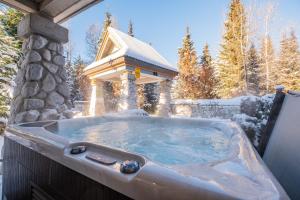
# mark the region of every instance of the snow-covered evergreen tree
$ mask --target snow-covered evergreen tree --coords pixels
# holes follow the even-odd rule
[[[80,101],[84,100],[85,101],[89,99],[90,87],[90,82],[88,78],[83,74],[83,69],[85,68],[85,64],[80,55],[79,57],[76,57],[73,63],[73,83],[71,91],[71,100],[72,102],[76,101]]]
[[[259,59],[254,44],[252,44],[247,54],[248,55],[247,62],[247,66],[246,64],[247,70],[247,76],[248,92],[253,95],[259,95],[259,82],[260,84],[259,75]]]
[[[272,41],[269,35],[268,37],[263,38],[260,51],[260,90],[261,94],[266,94],[274,91],[277,79],[278,71],[277,64],[276,66],[275,54]]]
[[[133,37],[134,37],[133,28],[133,24],[131,20],[130,21],[128,27],[128,35],[129,35]]]
[[[182,47],[181,47],[178,52],[179,56],[178,68],[179,66],[179,76],[177,82],[176,89],[176,97],[178,98],[193,99],[197,99],[201,97],[200,77],[199,69],[196,50],[195,50],[193,42],[191,38],[191,35],[189,31],[189,28],[187,28],[186,34],[184,38],[183,39],[183,43]]]
[[[17,37],[17,25],[21,19],[23,15],[22,13],[14,9],[5,7],[1,7],[0,16],[0,117],[8,117],[9,107],[11,98],[10,94],[14,85],[13,80],[18,68],[17,63],[20,55],[20,51],[22,43]]]
[[[246,76],[246,61],[245,54],[247,46],[246,30],[246,18],[244,8],[240,0],[231,0],[229,13],[227,15],[227,19],[225,22],[225,31],[223,36],[223,40],[221,46],[221,50],[219,55],[218,68],[219,83],[218,90],[218,96],[227,98],[243,94],[247,91]]]
[[[21,49],[22,43],[22,39],[21,41],[17,34],[17,27],[24,15],[23,13],[15,9],[7,7],[3,6],[5,7],[1,7],[0,13],[2,12],[2,14],[0,14],[0,23],[3,25],[3,29],[6,33],[9,36],[13,37],[17,44],[16,43],[16,48]]]
[[[282,39],[280,43],[280,52],[278,64],[278,68],[280,69],[280,73],[278,76],[278,80],[279,84],[284,85],[286,89],[291,90],[300,90],[300,55],[298,43],[297,38],[294,31],[292,30],[289,35],[290,36],[283,35]]]
[[[212,58],[209,51],[209,47],[207,43],[204,47],[203,52],[201,57],[200,66],[200,82],[201,88],[202,98],[207,99],[215,98],[217,97],[216,92],[217,81],[214,67],[212,62]]]
[[[149,83],[144,85],[144,105],[143,109],[149,113],[155,113],[157,104],[158,104],[159,99],[159,95],[158,88],[159,88],[158,83]]]
[[[106,12],[105,16],[105,20],[104,20],[101,33],[98,43],[98,47],[100,47],[102,42],[103,42],[104,37],[105,33],[106,32],[108,27],[111,26],[112,22],[112,15],[108,12]]]
[[[4,30],[2,23],[0,23],[0,117],[7,117],[8,115],[10,101],[10,97],[9,92],[10,94],[11,87],[13,84],[13,78],[17,70],[16,60],[17,60],[19,55],[17,54],[19,53],[18,49],[18,45],[17,41],[15,41],[13,37],[8,36]]]

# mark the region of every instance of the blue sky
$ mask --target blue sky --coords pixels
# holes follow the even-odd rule
[[[85,34],[91,24],[98,24],[101,28],[104,17],[104,13],[108,11],[112,14],[117,23],[117,28],[123,31],[127,32],[129,20],[132,20],[134,27],[134,33],[137,38],[150,43],[172,64],[176,66],[177,60],[177,50],[181,45],[183,37],[185,33],[186,26],[189,26],[196,49],[200,56],[202,48],[206,42],[209,44],[213,57],[217,56],[222,37],[223,23],[227,13],[230,0],[136,0],[104,0],[103,2],[79,14],[71,19],[66,23],[70,31],[70,39],[73,44],[73,51],[75,55],[87,56],[85,41]],[[282,31],[287,29],[289,26],[293,26],[300,41],[300,0],[256,0],[257,5],[271,1],[276,5],[276,13],[272,25],[272,38],[277,48]],[[243,2],[247,6],[255,0],[244,0]]]

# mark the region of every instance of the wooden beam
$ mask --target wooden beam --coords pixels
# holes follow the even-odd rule
[[[0,0],[0,2],[5,4],[18,10],[28,13],[34,13],[38,12],[38,5],[35,3],[29,0]]]
[[[74,16],[95,5],[103,1],[104,0],[83,0],[85,1],[80,0],[79,2],[68,8],[63,12],[58,15],[54,18],[54,22],[59,23],[61,23]]]
[[[41,3],[40,8],[40,12],[53,18],[54,23],[60,23],[79,13],[92,6],[104,0],[69,0],[65,1],[59,0],[45,0]]]

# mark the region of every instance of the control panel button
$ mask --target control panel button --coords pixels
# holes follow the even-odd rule
[[[76,146],[72,148],[70,152],[72,154],[80,154],[86,151],[87,147],[86,149],[86,146]]]
[[[133,160],[125,160],[127,161],[123,161],[120,166],[120,170],[122,173],[129,174],[137,172],[140,168],[140,166],[138,162]]]

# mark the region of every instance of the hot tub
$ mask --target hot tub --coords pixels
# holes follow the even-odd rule
[[[10,126],[5,134],[3,191],[3,195],[8,199],[30,199],[34,196],[52,199],[152,199],[277,199],[289,199],[285,192],[264,164],[251,145],[242,130],[233,122],[221,120],[213,120],[173,119],[150,117],[107,117],[100,117],[30,123]]]

